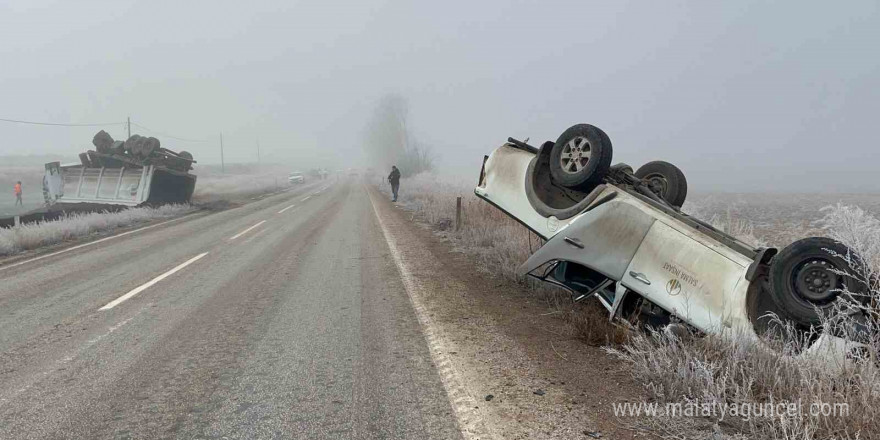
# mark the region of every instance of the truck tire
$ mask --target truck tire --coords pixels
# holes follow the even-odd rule
[[[161,146],[160,142],[157,138],[153,137],[148,137],[150,138],[145,138],[140,148],[141,148],[140,154],[145,158],[151,156],[154,152],[158,151]]]
[[[846,271],[850,269],[846,261],[838,255],[846,255],[849,251],[847,247],[833,239],[822,237],[812,237],[799,240],[786,247],[773,258],[770,269],[770,295],[784,316],[795,323],[806,327],[821,323],[820,317],[816,312],[816,307],[823,312],[831,309],[833,302],[840,296],[840,289],[844,288],[854,293],[859,293],[863,290],[859,282],[852,277],[840,274],[834,271]]]
[[[683,173],[679,168],[672,164],[664,161],[653,161],[643,165],[635,172],[635,176],[643,180],[648,185],[649,189],[673,206],[680,208],[685,201],[687,193],[687,182]]]
[[[136,134],[130,137],[125,141],[124,146],[125,150],[133,157],[138,157],[140,154],[139,143],[142,137]]]
[[[577,124],[564,131],[557,140],[551,151],[550,160],[550,173],[554,181],[567,188],[583,191],[589,191],[603,180],[609,169],[612,157],[612,146],[609,138],[603,131],[596,127],[588,124]]]

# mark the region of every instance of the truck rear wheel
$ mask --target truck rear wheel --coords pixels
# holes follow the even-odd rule
[[[816,311],[817,307],[821,313],[830,310],[843,289],[856,293],[861,292],[860,283],[855,279],[839,272],[850,270],[849,264],[840,255],[847,255],[849,251],[846,246],[829,238],[821,237],[811,237],[796,241],[778,253],[773,259],[770,269],[770,295],[785,317],[803,326],[817,325],[822,321]]]
[[[659,196],[673,206],[680,208],[685,201],[687,193],[687,182],[683,173],[679,168],[672,164],[664,161],[653,161],[643,165],[635,172],[635,176],[643,180],[648,186],[651,191]]]
[[[552,148],[550,158],[550,173],[554,181],[567,188],[583,191],[589,191],[603,180],[610,167],[612,156],[612,146],[609,138],[603,131],[596,127],[588,124],[579,124],[571,127],[562,133]]]

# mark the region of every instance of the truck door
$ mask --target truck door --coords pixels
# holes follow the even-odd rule
[[[624,286],[639,293],[652,302],[705,332],[716,330],[723,324],[723,316],[738,282],[744,278],[746,268],[693,238],[657,220],[651,227],[635,254],[621,281]]]
[[[519,273],[525,275],[550,261],[567,261],[576,263],[595,271],[614,281],[620,280],[643,239],[654,222],[654,218],[632,204],[617,200],[612,200],[579,215],[568,225],[561,230],[538,250],[518,269]]]

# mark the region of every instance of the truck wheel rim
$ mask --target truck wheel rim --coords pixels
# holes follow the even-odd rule
[[[841,282],[840,275],[835,272],[837,269],[835,265],[824,259],[811,259],[801,264],[794,273],[794,286],[797,294],[810,303],[821,304],[827,303],[834,299],[839,291]]]
[[[650,190],[656,194],[662,197],[665,195],[668,188],[668,182],[666,178],[659,174],[649,174],[643,178],[647,183]]]
[[[560,164],[563,171],[570,174],[579,174],[587,165],[591,156],[591,147],[589,141],[584,137],[575,137],[568,141],[563,148],[560,158]]]

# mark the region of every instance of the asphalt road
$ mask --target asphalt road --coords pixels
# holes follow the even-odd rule
[[[0,271],[0,438],[462,438],[458,425],[420,328],[364,187],[351,181],[313,185],[211,215],[199,214],[119,238]]]

